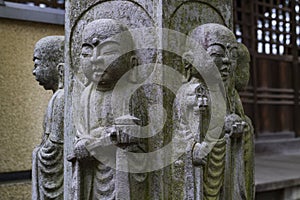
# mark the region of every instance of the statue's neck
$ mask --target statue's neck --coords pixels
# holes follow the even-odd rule
[[[53,95],[58,89],[58,87],[54,87],[56,88],[52,88]]]

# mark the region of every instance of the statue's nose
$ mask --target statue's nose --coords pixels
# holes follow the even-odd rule
[[[227,57],[224,57],[222,61],[223,61],[224,64],[230,64],[231,63],[230,59],[226,56]]]
[[[35,77],[36,75],[36,69],[33,69],[32,73]]]
[[[100,51],[96,46],[93,51],[93,54],[91,58],[91,63],[94,65],[100,65],[104,63],[104,60],[100,53]]]
[[[102,57],[101,56],[95,57],[97,56],[93,56],[91,59],[91,63],[94,64],[102,64],[104,61]]]

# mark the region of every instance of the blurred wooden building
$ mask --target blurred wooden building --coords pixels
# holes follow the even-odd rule
[[[245,91],[240,93],[246,113],[252,120],[255,126],[256,142],[256,199],[280,200],[283,199],[289,200],[300,199],[300,120],[299,100],[300,84],[300,65],[299,61],[300,49],[300,0],[234,0],[234,5],[235,33],[239,42],[243,42],[249,49],[251,56],[251,76],[249,84]]]

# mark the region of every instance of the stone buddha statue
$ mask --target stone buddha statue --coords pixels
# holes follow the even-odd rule
[[[128,173],[119,171],[115,168],[122,163],[117,155],[119,151],[108,153],[103,157],[91,154],[87,147],[95,144],[102,148],[117,147],[126,150],[133,149],[137,146],[137,142],[130,139],[130,137],[117,128],[123,127],[126,129],[126,124],[138,119],[134,117],[114,119],[117,117],[113,114],[112,97],[114,87],[118,81],[132,66],[131,60],[134,55],[132,51],[134,43],[131,35],[127,27],[118,21],[111,19],[100,19],[91,22],[85,26],[82,35],[82,45],[80,58],[82,70],[87,80],[87,85],[81,95],[80,105],[76,111],[75,123],[76,129],[76,135],[74,147],[74,155],[69,156],[69,160],[74,163],[73,170],[74,184],[73,188],[74,194],[73,199],[130,199],[130,178]],[[111,155],[113,166],[106,162],[104,157]],[[120,96],[120,106],[122,106],[122,100]],[[134,127],[133,123],[127,126]]]
[[[44,199],[63,200],[63,179],[64,169],[63,154],[64,132],[64,92],[63,88],[64,70],[64,36],[48,36],[38,41],[35,46],[33,59],[34,65],[33,74],[38,82],[47,90],[53,90],[53,95],[49,102],[45,116],[44,121],[42,141],[40,145],[34,149],[33,154],[32,179],[32,199],[37,200]]]
[[[191,50],[186,52],[183,56],[184,59],[191,62],[186,62],[185,68],[188,72],[187,83],[183,85],[178,97],[175,101],[175,113],[177,124],[175,128],[175,135],[185,135],[184,137],[188,142],[186,155],[180,160],[176,161],[174,165],[174,170],[180,171],[179,176],[174,178],[175,182],[175,190],[182,191],[178,193],[179,199],[205,199],[209,200],[230,199],[253,199],[253,130],[251,121],[244,113],[242,105],[235,84],[238,83],[239,88],[247,84],[244,80],[239,80],[244,76],[248,77],[249,64],[249,60],[240,57],[245,57],[245,51],[241,50],[242,46],[236,42],[236,38],[231,30],[224,26],[219,24],[205,24],[194,28],[188,36],[198,43],[204,49],[218,69],[224,89],[220,91],[226,103],[226,114],[224,120],[223,127],[214,127],[220,130],[220,134],[215,137],[207,134],[208,129],[211,117],[211,101],[218,101],[210,98],[210,92],[202,76],[191,64],[193,59],[198,56],[196,51]],[[213,143],[213,147],[209,150],[208,146]],[[237,69],[237,67],[245,67],[248,69]]]

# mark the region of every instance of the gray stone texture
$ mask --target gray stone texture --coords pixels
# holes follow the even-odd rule
[[[253,129],[250,121],[244,113],[237,90],[246,86],[249,76],[249,54],[241,44],[239,48],[232,31],[232,2],[228,0],[224,1],[161,1],[157,0],[149,1],[140,0],[124,1],[110,1],[89,0],[85,1],[66,1],[65,86],[65,115],[64,152],[65,166],[64,199],[220,199],[253,199]],[[146,85],[138,89],[132,99],[126,103],[130,104],[132,113],[136,115],[136,125],[145,126],[149,121],[148,113],[143,111],[154,104],[161,104],[166,111],[166,121],[162,129],[152,137],[140,142],[126,135],[126,131],[133,132],[139,130],[125,119],[121,122],[111,115],[111,96],[114,85],[123,74],[122,70],[127,70],[139,64],[160,63],[169,66],[183,74],[187,68],[183,64],[183,54],[189,50],[197,57],[197,50],[188,46],[186,41],[179,38],[174,38],[159,31],[148,37],[142,37],[133,31],[130,32],[137,50],[124,56],[125,50],[124,41],[116,35],[124,30],[148,27],[168,28],[188,35],[202,45],[199,57],[206,58],[201,54],[210,55],[212,60],[200,60],[200,63],[220,63],[210,52],[210,42],[215,42],[226,52],[219,57],[229,69],[223,71],[222,66],[218,66],[223,79],[224,89],[226,117],[222,122],[225,126],[219,138],[214,138],[216,143],[209,154],[201,155],[206,147],[201,138],[205,135],[210,111],[207,107],[202,119],[198,116],[186,120],[178,113],[185,109],[188,92],[195,96],[194,91],[200,85],[199,95],[207,99],[209,108],[209,89],[198,75],[189,70],[187,81],[182,87],[187,87],[177,100],[171,91],[157,85]],[[182,122],[191,123],[199,133],[185,144],[189,147],[181,160],[176,161],[173,165],[154,171],[137,174],[119,171],[97,160],[95,155],[88,151],[88,146],[99,140],[103,146],[117,146],[126,151],[139,152],[152,152],[160,149],[170,142],[176,131],[176,124]],[[128,161],[125,154],[117,150],[113,155],[116,168],[126,165]],[[149,70],[138,71],[128,79],[133,83],[140,82],[149,75]],[[114,60],[112,67],[103,73],[100,68],[100,60],[106,64]],[[180,54],[176,55],[163,50],[166,45]],[[146,44],[155,45],[153,49],[140,49]],[[228,56],[228,50],[234,50],[235,55]],[[105,44],[106,39],[113,40],[113,44]],[[156,78],[164,80],[165,73]],[[105,49],[110,47],[111,51],[105,54]],[[131,44],[129,36],[126,40],[127,44]],[[164,162],[163,158],[158,157],[157,161]],[[148,163],[136,163],[137,167]],[[137,63],[133,62],[132,56],[137,59]],[[124,104],[121,97],[120,108]],[[202,26],[208,23],[218,23]],[[236,71],[236,64],[240,70]],[[215,127],[222,130],[224,127]],[[172,107],[175,100],[175,108]]]
[[[244,49],[240,50],[241,46],[237,44],[234,34],[229,29],[222,25],[213,23],[208,23],[195,28],[189,34],[194,41],[187,41],[188,50],[185,54],[184,58],[194,62],[198,57],[201,57],[201,51],[197,51],[195,41],[198,41],[212,59],[219,71],[223,84],[226,113],[223,130],[217,135],[212,134],[217,127],[210,130],[210,125],[216,122],[209,116],[214,114],[212,108],[212,101],[219,101],[213,97],[214,88],[218,87],[219,81],[213,82],[204,82],[205,77],[197,71],[194,70],[191,62],[190,66],[184,66],[188,72],[187,83],[183,85],[183,89],[178,92],[178,96],[175,101],[175,112],[179,112],[175,119],[176,126],[174,127],[175,135],[186,135],[188,145],[186,155],[182,158],[181,162],[175,162],[173,169],[173,174],[175,182],[173,191],[178,191],[174,198],[180,197],[180,199],[195,199],[199,198],[208,199],[254,199],[253,166],[253,130],[251,122],[247,116],[245,116],[236,88],[235,84],[242,76],[237,76],[236,71],[240,73],[249,69],[248,60],[245,65],[237,62],[242,55]],[[210,144],[214,144],[212,148],[206,153],[206,149]],[[200,62],[204,66],[205,60],[201,59]],[[242,69],[236,70],[241,67],[245,67],[246,70]],[[194,97],[194,101],[190,101],[191,97]],[[217,112],[221,112],[220,108]],[[200,193],[199,197],[196,196]]]

